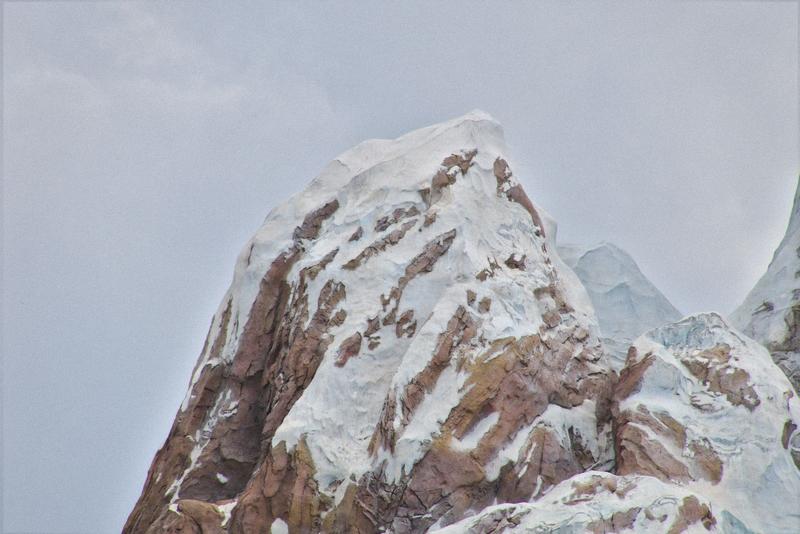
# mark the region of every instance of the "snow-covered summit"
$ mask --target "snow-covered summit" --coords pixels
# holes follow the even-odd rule
[[[612,243],[603,242],[593,245],[558,244],[558,251],[561,258],[576,274],[588,292],[599,322],[602,337],[613,359],[613,364],[617,370],[622,367],[627,350],[632,341],[648,330],[679,319],[682,315],[653,284],[646,278],[630,255]]]
[[[559,259],[552,242],[555,227],[532,202],[516,179],[499,124],[482,112],[477,112],[391,140],[368,141],[339,156],[303,191],[272,211],[239,256],[232,284],[217,313],[172,434],[155,461],[140,503],[128,523],[131,532],[137,522],[165,526],[188,501],[203,501],[218,509],[229,499],[237,499],[230,518],[231,532],[249,532],[249,525],[280,520],[297,529],[336,531],[357,525],[360,530],[418,531],[460,519],[468,507],[483,507],[499,493],[506,499],[528,499],[592,464],[607,464],[610,456],[608,403],[613,377],[600,344],[594,314],[583,286]],[[544,439],[560,460],[557,466],[542,466],[532,453]],[[387,503],[377,514],[366,505],[376,497]],[[300,507],[304,513],[293,517],[286,510]]]
[[[765,345],[771,352],[775,361],[789,377],[796,389],[800,391],[800,178],[786,234],[778,247],[766,272],[747,296],[744,301],[731,315],[731,321],[746,334]]]
[[[395,139],[368,139],[335,157],[299,196],[302,200],[334,194],[339,189],[345,187],[363,187],[363,183],[368,182],[370,190],[413,184],[419,180],[419,168],[439,164],[443,153],[455,144],[466,146],[482,146],[487,149],[504,150],[505,144],[502,126],[487,113],[480,110],[474,110],[465,115],[437,124],[410,132]]]

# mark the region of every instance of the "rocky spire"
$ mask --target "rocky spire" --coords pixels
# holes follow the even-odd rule
[[[742,304],[731,316],[731,321],[746,334],[765,345],[770,351],[775,362],[789,378],[796,391],[800,391],[800,177],[786,234],[778,247],[766,272],[747,296]]]

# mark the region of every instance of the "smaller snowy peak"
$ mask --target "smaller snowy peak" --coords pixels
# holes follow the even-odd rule
[[[681,318],[681,314],[657,288],[647,279],[631,256],[614,244],[603,242],[592,246],[565,244],[558,245],[559,256],[576,274],[588,292],[599,322],[601,333],[617,370],[622,367],[628,347],[633,340],[646,331]]]
[[[615,391],[612,409],[615,422],[614,437],[617,475],[651,475],[667,483],[678,483],[708,498],[716,513],[725,512],[757,532],[800,532],[800,511],[777,508],[775,502],[800,502],[800,405],[788,381],[774,365],[764,347],[730,327],[717,313],[694,315],[650,331],[638,338],[630,350]]]
[[[790,379],[796,390],[800,390],[800,179],[799,179],[792,212],[786,234],[778,247],[766,272],[747,296],[741,306],[731,314],[731,322],[749,336],[763,344],[769,349],[774,360]]]

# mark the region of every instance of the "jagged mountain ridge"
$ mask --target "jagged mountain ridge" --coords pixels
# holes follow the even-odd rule
[[[770,351],[774,360],[790,379],[796,391],[800,391],[800,177],[786,234],[776,250],[766,272],[747,296],[744,301],[731,315],[731,321],[746,334],[765,345]]]
[[[499,124],[482,111],[411,133],[397,139],[365,142],[335,159],[308,188],[274,210],[239,257],[232,284],[215,315],[186,396],[164,446],[154,459],[141,497],[126,523],[124,532],[424,532],[481,517],[499,503],[529,502],[542,506],[578,483],[594,487],[600,515],[616,511],[600,490],[618,479],[594,470],[617,471],[621,452],[648,447],[648,431],[636,433],[640,421],[629,422],[621,434],[620,417],[631,417],[620,405],[621,387],[637,383],[641,362],[632,353],[619,381],[601,342],[597,319],[585,288],[555,252],[555,223],[529,200],[513,173]],[[628,472],[616,474],[624,486],[634,479],[640,499],[659,498],[658,491],[684,499],[659,524],[718,530],[724,521],[715,515],[715,496],[682,488],[687,481],[661,480],[641,462],[630,461]],[[798,475],[791,458],[798,442],[796,399],[786,399],[783,435],[766,437],[778,460],[754,462],[753,474],[779,463],[787,490]],[[715,396],[752,382],[734,372],[738,382],[715,384]],[[690,448],[673,453],[694,474]],[[641,531],[648,524],[636,516],[632,524]],[[777,371],[767,359],[766,374]]]

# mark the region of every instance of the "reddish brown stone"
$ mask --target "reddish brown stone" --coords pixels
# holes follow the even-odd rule
[[[621,475],[638,474],[650,475],[667,482],[687,482],[692,480],[688,467],[670,454],[666,448],[658,441],[650,438],[646,433],[635,425],[622,425],[617,427],[615,438],[615,443],[617,463],[617,474]]]
[[[319,234],[322,223],[332,215],[339,207],[338,199],[334,199],[306,216],[302,224],[294,230],[293,238],[297,241],[303,239],[315,239]]]
[[[395,325],[395,333],[398,338],[405,336],[409,338],[413,336],[416,330],[417,323],[414,319],[414,310],[407,310],[401,314]]]
[[[550,328],[554,328],[560,324],[561,318],[560,314],[554,311],[547,311],[542,317],[545,324]]]
[[[483,282],[488,278],[494,277],[494,274],[497,269],[499,269],[499,265],[495,258],[488,258],[488,267],[482,270],[476,275],[476,279]]]
[[[784,449],[788,449],[789,445],[790,439],[797,427],[792,420],[787,420],[784,425],[781,441],[782,445]]]
[[[694,496],[690,496],[684,498],[682,503],[678,511],[678,515],[666,534],[679,534],[687,531],[690,526],[696,523],[700,522],[706,530],[710,530],[716,524],[716,520],[708,506],[702,503]]]
[[[505,261],[506,266],[513,269],[525,270],[525,264],[526,256],[524,255],[520,258],[516,258],[516,254],[511,254]]]
[[[398,229],[396,229],[384,237],[373,242],[354,258],[345,263],[342,267],[349,270],[354,270],[362,265],[370,258],[382,252],[390,246],[396,245],[406,234],[408,230],[416,224],[416,220],[407,221]]]
[[[419,215],[419,211],[416,206],[412,206],[406,209],[402,208],[397,208],[389,215],[382,217],[376,221],[375,227],[375,231],[381,232],[387,229],[401,220],[414,216]]]
[[[444,159],[439,169],[432,178],[430,187],[420,190],[420,194],[428,207],[438,202],[442,195],[443,190],[456,182],[456,174],[464,175],[472,164],[472,161],[477,153],[477,150],[471,150],[456,154],[452,154]],[[454,173],[450,172],[451,167],[456,167],[459,169]]]
[[[552,350],[536,336],[495,340],[474,363],[459,359],[458,352],[470,347],[477,334],[474,318],[463,308],[459,308],[440,337],[429,365],[403,389],[398,405],[391,391],[384,402],[381,418],[370,445],[370,452],[374,455],[380,446],[390,452],[423,399],[435,386],[443,369],[450,365],[460,366],[468,375],[464,396],[442,425],[440,434],[427,453],[399,485],[388,484],[373,476],[359,482],[357,493],[362,501],[384,503],[364,514],[374,519],[374,529],[390,528],[397,532],[422,532],[440,517],[440,525],[458,520],[467,512],[487,505],[495,499],[516,502],[530,499],[536,488],[537,476],[543,477],[547,487],[587,468],[597,461],[583,446],[577,433],[570,431],[571,446],[563,448],[559,439],[546,427],[540,425],[531,435],[519,461],[505,468],[497,480],[489,481],[482,474],[485,467],[504,445],[515,438],[520,429],[529,424],[553,402],[566,407],[579,405],[587,398],[598,399],[598,421],[609,421],[608,400],[611,396],[612,376],[594,367],[589,360],[574,360],[570,351],[560,351],[561,344],[574,336],[574,331],[565,326],[562,340],[551,339]],[[461,439],[490,413],[498,413],[498,420],[479,441],[473,451],[459,451],[450,446],[451,438]],[[399,409],[400,425],[395,427],[395,414]],[[535,452],[526,459],[529,449]]]
[[[620,401],[627,398],[640,390],[642,378],[647,370],[655,361],[655,356],[648,354],[639,362],[632,363],[635,359],[636,348],[631,347],[628,354],[628,362],[621,372],[619,380],[614,395],[616,400]]]
[[[614,512],[609,518],[605,518],[594,521],[586,525],[587,530],[593,534],[605,534],[609,532],[623,532],[632,529],[638,516],[642,510],[640,507],[634,507],[627,510]]]
[[[743,405],[752,412],[760,403],[758,396],[751,384],[749,374],[743,369],[730,365],[731,356],[730,349],[727,345],[721,345],[691,356],[683,357],[681,361],[693,375],[704,383],[711,391],[725,395],[728,401],[735,406]]]
[[[167,523],[186,532],[211,532],[220,517],[214,504],[229,498],[238,499],[227,530],[235,534],[266,533],[277,517],[286,522],[291,532],[421,532],[437,521],[444,526],[495,501],[527,501],[537,492],[597,463],[577,429],[568,427],[568,444],[546,425],[530,426],[552,403],[568,409],[593,399],[599,426],[608,424],[614,375],[594,363],[601,355],[595,338],[572,317],[557,276],[549,272],[546,291],[557,305],[544,320],[548,327],[518,338],[485,340],[479,326],[492,306],[490,297],[483,297],[474,309],[477,294],[467,295],[468,307],[458,307],[437,340],[427,365],[407,384],[388,392],[368,450],[375,456],[383,449],[391,454],[428,395],[440,386],[442,373],[451,366],[466,376],[462,397],[449,412],[420,459],[396,480],[388,478],[380,464],[357,480],[334,481],[324,494],[315,479],[316,468],[304,439],[292,447],[271,443],[276,430],[312,380],[332,341],[332,329],[343,324],[347,314],[340,306],[347,292],[342,282],[327,280],[314,307],[308,282],[319,276],[336,256],[336,249],[289,280],[287,276],[339,204],[334,200],[309,214],[294,233],[295,242],[276,259],[262,282],[231,362],[202,369],[189,405],[153,467],[143,496],[125,532],[138,532]],[[381,313],[366,320],[365,331],[351,334],[337,346],[338,366],[359,354],[365,337],[370,350],[378,346],[380,325],[393,325],[397,337],[416,335],[415,311],[400,304],[405,290],[415,278],[431,271],[457,238],[455,228],[434,238],[410,261],[387,295],[381,295]],[[166,507],[172,496],[164,496],[167,486],[185,472],[195,437],[226,392],[238,407],[215,424],[198,460],[181,484],[177,514]],[[354,269],[401,239],[417,220],[404,220],[419,213],[415,207],[394,211],[376,224],[376,230],[389,232],[347,263]],[[476,150],[446,157],[425,193],[428,206],[471,167]],[[489,464],[515,438],[525,439],[526,445],[517,461],[504,466],[495,480],[486,477]],[[453,446],[490,416],[496,419],[468,451]],[[208,342],[210,354],[223,351],[226,333]],[[244,316],[229,309],[223,314],[223,331],[234,318]],[[495,258],[489,258],[484,280],[500,268]],[[610,524],[624,526],[628,518],[622,511]],[[338,487],[341,500],[336,506],[327,495]],[[654,416],[657,423],[667,428],[674,427],[670,419]],[[510,513],[501,519],[509,525],[518,520]],[[218,472],[230,478],[224,485],[215,477]],[[424,220],[435,220],[435,212],[427,212]],[[183,505],[189,497],[200,504]]]
[[[166,508],[173,496],[167,489],[185,474],[178,497],[182,500],[218,501],[235,497],[243,490],[259,460],[263,436],[270,436],[313,376],[329,341],[325,333],[335,307],[344,295],[344,286],[329,280],[320,294],[320,305],[306,330],[299,328],[307,315],[307,298],[305,294],[305,278],[309,273],[302,273],[293,293],[285,277],[301,254],[300,240],[316,239],[323,224],[339,207],[335,199],[307,215],[294,232],[295,243],[273,261],[262,280],[231,363],[204,366],[191,390],[187,409],[179,412],[164,446],[157,454],[150,469],[142,494],[123,528],[123,533],[140,533],[155,525],[159,517],[176,524],[184,520],[172,519]],[[190,465],[190,453],[196,446],[194,440],[218,399],[226,389],[231,392],[231,401],[238,403],[236,410],[227,417],[220,417],[191,472],[183,473]],[[212,342],[206,360],[219,361],[232,314],[229,303],[222,316],[220,332]],[[229,480],[223,485],[215,475],[223,472]]]
[[[497,191],[498,195],[505,195],[508,200],[518,203],[528,212],[536,228],[537,235],[541,236],[545,236],[544,227],[538,213],[524,190],[519,184],[511,185],[511,178],[513,174],[506,161],[501,158],[497,158],[494,163],[493,170],[497,183]]]
[[[381,327],[379,315],[369,320],[367,327],[364,333],[364,336],[369,337],[376,333]]]
[[[355,232],[349,237],[348,241],[351,242],[360,240],[363,235],[363,229],[360,225]]]
[[[331,502],[320,493],[314,476],[316,469],[307,446],[302,439],[291,452],[287,451],[286,445],[283,441],[270,451],[239,498],[237,506],[233,510],[229,532],[233,534],[268,534],[274,520],[278,517],[288,524],[291,532],[320,532],[322,523],[321,513],[330,508]]]
[[[564,448],[561,443],[561,439],[553,430],[546,426],[539,426],[534,429],[523,448],[519,458],[527,461],[518,462],[510,467],[501,479],[498,493],[498,497],[503,501],[514,502],[541,495],[556,484],[570,477],[583,471],[581,463],[575,455],[572,448]]]
[[[689,444],[689,448],[694,454],[694,464],[698,466],[703,477],[715,484],[720,482],[723,474],[723,464],[719,456],[708,441],[704,439],[693,441]]]
[[[327,254],[317,263],[303,269],[303,274],[312,280],[314,280],[320,272],[326,268],[336,256],[339,250],[338,247]]]
[[[506,160],[498,157],[495,160],[493,164],[493,173],[497,182],[497,190],[498,194],[504,193],[506,189],[505,187],[510,181],[512,173]]]
[[[466,151],[460,154],[453,154],[445,158],[442,163],[442,167],[448,169],[454,166],[459,167],[461,174],[465,174],[472,165],[474,157],[477,155],[477,148],[472,150]]]
[[[362,337],[361,333],[357,332],[350,336],[343,341],[339,347],[337,354],[337,358],[335,362],[335,366],[340,367],[344,366],[350,358],[358,355],[361,349]]]

